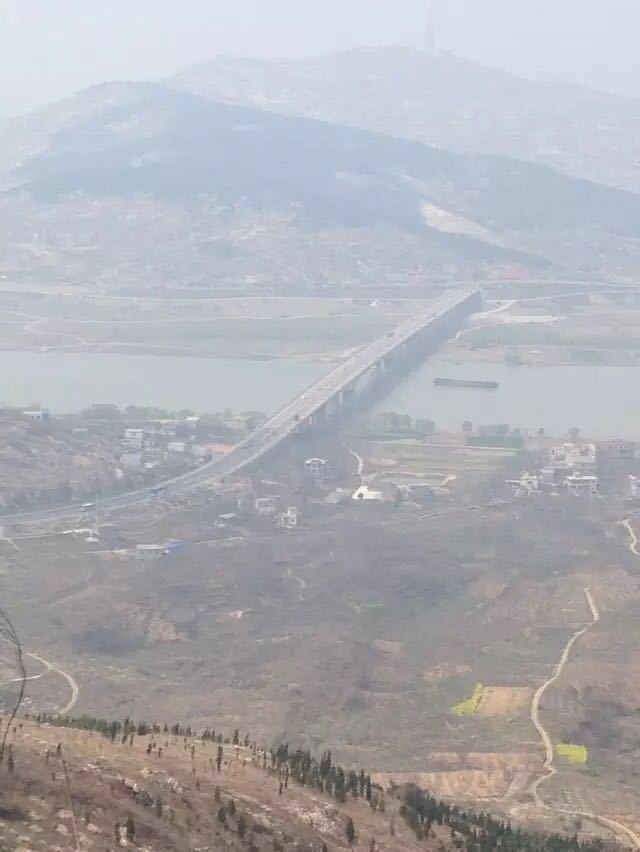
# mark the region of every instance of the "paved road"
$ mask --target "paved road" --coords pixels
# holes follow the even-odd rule
[[[185,474],[175,477],[160,484],[166,498],[208,481],[221,480],[240,471],[272,450],[299,429],[301,423],[307,421],[343,390],[347,389],[370,369],[400,346],[465,303],[470,302],[479,295],[477,288],[465,288],[449,292],[391,332],[363,348],[345,363],[337,367],[278,412],[248,438],[236,446],[224,456]],[[0,524],[25,523],[59,520],[80,515],[84,509],[82,503],[65,506],[1,516]],[[152,496],[149,488],[96,500],[96,511],[103,513],[125,508],[150,500]]]

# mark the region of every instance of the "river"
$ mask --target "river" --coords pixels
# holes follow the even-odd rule
[[[377,407],[377,411],[392,411],[433,420],[440,431],[460,431],[463,421],[469,420],[477,427],[495,424],[507,424],[534,432],[541,426],[549,436],[563,437],[571,426],[579,428],[583,436],[595,439],[620,438],[640,441],[640,408],[634,396],[640,376],[640,369],[635,367],[581,366],[527,367],[482,363],[456,363],[437,356],[422,365],[403,382]],[[499,389],[492,390],[434,387],[432,380],[437,377],[499,381]]]
[[[332,368],[329,363],[284,359],[266,361],[101,353],[77,353],[14,351],[0,351],[0,403],[23,407],[38,403],[56,413],[75,413],[95,403],[112,403],[122,407],[133,404],[173,410],[188,409],[198,412],[257,410],[272,414]],[[470,420],[476,427],[504,423],[533,431],[542,426],[549,435],[562,437],[571,426],[579,427],[584,436],[599,439],[617,437],[640,441],[640,407],[633,396],[640,373],[639,368],[595,366],[515,367],[486,363],[458,364],[436,356],[413,372],[378,407],[378,411],[394,411],[434,420],[439,431],[460,431],[463,420]],[[433,387],[433,379],[438,376],[499,381],[499,390],[486,390]]]
[[[252,410],[274,413],[332,367],[328,364],[288,359],[265,361],[143,355],[17,351],[1,351],[0,356],[0,403],[10,406],[24,407],[37,403],[57,414],[78,412],[95,403],[112,403],[122,408],[131,404],[174,410],[188,409],[201,413],[214,413],[228,408],[235,411]]]

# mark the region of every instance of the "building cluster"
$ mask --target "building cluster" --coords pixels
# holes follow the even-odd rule
[[[518,480],[508,480],[507,485],[513,489],[516,495],[523,496],[544,492],[558,493],[563,490],[574,496],[591,496],[599,494],[598,451],[596,444],[590,443],[565,442],[550,449],[547,462],[536,474],[525,470]]]
[[[209,460],[212,452],[205,446],[196,442],[195,431],[200,418],[192,416],[179,421],[152,421],[144,426],[126,427],[120,442],[124,451],[118,460],[123,471],[141,469],[152,470],[172,457],[197,464]]]
[[[293,529],[299,526],[300,520],[300,510],[295,506],[289,506],[284,509],[281,505],[281,498],[277,495],[270,495],[256,498],[254,502],[254,510],[259,516],[273,519],[278,526],[283,529]]]
[[[565,442],[551,448],[545,465],[536,472],[524,471],[518,480],[507,480],[507,484],[519,497],[544,492],[557,493],[563,491],[573,496],[580,497],[594,496],[600,494],[600,470],[603,464],[614,460],[626,462],[635,458],[635,443],[626,441],[610,441],[597,444],[593,443]],[[640,479],[630,474],[629,479],[631,496],[640,496]]]

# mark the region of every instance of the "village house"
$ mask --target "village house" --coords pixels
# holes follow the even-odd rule
[[[327,459],[317,458],[310,458],[304,461],[305,473],[316,481],[322,481],[326,478],[327,472],[327,467],[328,463]]]
[[[599,494],[599,480],[598,476],[574,474],[565,478],[565,486],[569,494],[579,497],[586,496],[593,496]]]

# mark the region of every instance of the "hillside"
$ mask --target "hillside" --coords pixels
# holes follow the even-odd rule
[[[362,127],[461,152],[499,154],[546,164],[575,176],[640,191],[640,167],[636,153],[640,145],[640,102],[563,83],[533,83],[449,54],[433,55],[405,47],[350,50],[305,61],[263,61],[226,57],[192,67],[171,80],[173,85],[223,102],[240,103]]]
[[[343,126],[220,103],[153,84],[122,83],[88,89],[71,100],[0,127],[2,197],[0,209],[8,224],[2,239],[3,273],[9,277],[128,284],[148,283],[235,287],[262,283],[278,287],[366,285],[413,273],[485,275],[490,268],[543,269],[551,263],[623,270],[635,260],[640,234],[640,196],[568,178],[548,168],[503,158],[456,155],[413,142]]]
[[[236,747],[230,739],[207,729],[198,736],[189,728],[137,725],[129,720],[110,723],[85,717],[76,720],[38,719],[20,721],[10,737],[0,771],[0,848],[34,852],[70,849],[112,850],[121,847],[171,852],[249,849],[306,852],[343,849],[404,851],[495,848],[498,843],[505,852],[528,849],[559,852],[598,852],[613,847],[585,834],[579,842],[556,835],[519,831],[503,822],[447,805],[411,786],[384,790],[364,774],[334,766],[328,752],[317,762],[307,753],[282,747],[265,751],[243,736]]]

